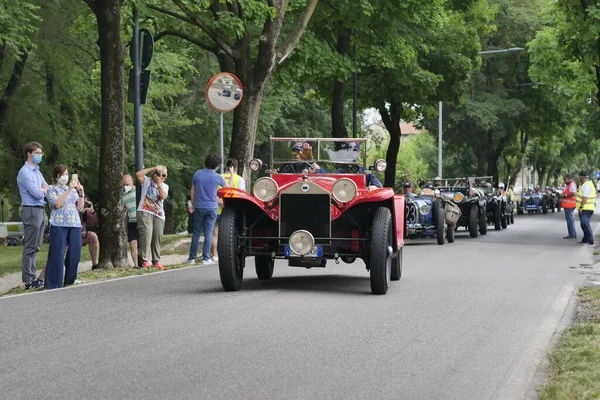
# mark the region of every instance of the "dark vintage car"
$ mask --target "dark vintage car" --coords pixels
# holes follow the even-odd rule
[[[261,171],[266,167],[265,175],[254,182],[251,194],[234,188],[221,188],[218,193],[225,205],[220,217],[218,250],[220,278],[225,291],[241,290],[246,257],[254,256],[256,272],[259,279],[271,279],[276,259],[287,260],[289,266],[306,268],[325,267],[328,260],[352,263],[358,258],[363,259],[370,274],[370,284],[373,294],[386,294],[391,280],[400,280],[402,271],[402,254],[405,232],[405,199],[403,195],[396,195],[392,188],[373,187],[372,170],[385,171],[385,160],[378,160],[371,169],[365,169],[366,159],[358,149],[366,150],[367,139],[283,138],[270,138],[270,165],[264,166],[260,159],[251,159],[250,168],[254,171]]]
[[[486,212],[488,225],[493,225],[495,230],[506,229],[510,221],[510,214],[506,195],[499,190],[493,187],[493,177],[488,177],[474,178],[476,187],[486,195],[487,199]]]
[[[452,200],[442,197],[439,190],[435,190],[431,188],[424,187],[418,195],[412,194],[406,194],[406,212],[407,238],[414,239],[431,237],[436,238],[438,244],[443,245],[447,241],[452,244],[455,239],[456,222],[460,211],[456,205],[454,205]]]
[[[242,92],[240,88],[236,88],[233,96],[234,100],[240,100],[241,98]]]
[[[442,195],[452,199],[458,206],[460,210],[460,216],[456,225],[457,227],[466,227],[471,237],[475,238],[480,234],[485,235],[487,232],[487,198],[482,190],[475,187],[472,179],[468,178],[453,178],[449,179],[444,179],[436,189],[440,190]]]
[[[547,187],[543,194],[543,202],[545,207],[546,213],[550,210],[553,214],[556,211],[561,212],[561,200],[562,202],[561,194],[558,190],[548,187]]]

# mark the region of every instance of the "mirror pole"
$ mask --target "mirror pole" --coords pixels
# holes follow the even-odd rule
[[[353,64],[354,68],[353,79],[353,138],[357,138],[357,84],[356,57],[357,52],[356,43],[355,39],[353,46]]]
[[[134,4],[133,9],[134,28],[132,45],[133,49],[134,73],[134,133],[135,155],[135,162],[136,172],[144,169],[143,154],[142,118],[141,101],[141,52],[140,45],[139,22],[139,14],[136,6]],[[139,204],[141,197],[141,186],[136,178],[136,204]]]
[[[220,143],[220,147],[221,165],[220,167],[222,175],[224,172],[224,148],[223,127],[223,112],[219,112],[220,118],[219,123]]]

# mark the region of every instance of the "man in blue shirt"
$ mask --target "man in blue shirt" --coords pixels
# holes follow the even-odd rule
[[[375,188],[382,188],[382,185],[375,175],[372,173],[365,174],[365,172],[365,168],[362,166],[358,166],[354,164],[346,164],[341,166],[333,172],[336,173],[353,173],[364,174],[366,177],[366,186],[369,191]],[[343,146],[343,150],[352,150],[354,153],[354,162],[360,161],[361,155],[361,151],[359,143],[355,142],[350,142]]]
[[[215,171],[219,166],[221,161],[219,155],[212,153],[207,156],[204,169],[196,171],[192,180],[191,193],[192,208],[187,211],[193,214],[193,235],[188,259],[183,263],[190,264],[194,264],[196,260],[200,236],[204,232],[204,240],[202,256],[202,264],[210,264],[214,262],[210,257],[210,253],[214,224],[217,219],[218,205],[217,190],[218,186],[225,187],[229,187],[234,174],[230,168],[230,182],[226,182],[224,178]]]
[[[21,197],[22,205],[22,220],[24,227],[24,247],[22,257],[22,280],[26,289],[43,287],[44,283],[42,279],[36,279],[36,264],[37,256],[42,244],[45,225],[45,203],[44,201],[48,185],[40,171],[39,165],[42,161],[43,151],[42,145],[36,142],[31,142],[24,145],[24,154],[26,161],[20,170],[17,177],[17,182]]]

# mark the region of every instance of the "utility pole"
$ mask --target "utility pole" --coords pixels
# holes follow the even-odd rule
[[[135,163],[136,171],[144,169],[143,154],[142,117],[141,98],[141,58],[139,24],[139,14],[136,6],[134,4],[133,8],[134,30],[133,34],[132,49],[134,73],[134,136],[135,158]],[[136,178],[136,204],[139,204],[141,197],[141,186]]]

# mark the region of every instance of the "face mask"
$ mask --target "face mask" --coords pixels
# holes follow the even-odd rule
[[[61,185],[66,185],[68,181],[68,175],[63,175],[58,179],[58,183]]]
[[[43,156],[40,154],[34,154],[32,158],[32,160],[36,165],[41,163],[42,159]]]
[[[124,189],[125,193],[127,193],[131,191],[132,190],[132,186],[130,185],[124,185]]]

